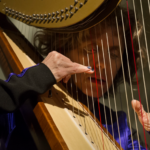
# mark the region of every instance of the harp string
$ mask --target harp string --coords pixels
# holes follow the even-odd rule
[[[149,114],[149,110],[147,96],[147,92],[145,82],[145,77],[143,69],[143,63],[141,53],[141,46],[139,37],[138,30],[137,19],[135,9],[135,1],[133,0],[134,13],[135,15],[136,29],[138,39],[140,54],[140,56],[142,68],[142,72],[144,84],[145,94],[146,98],[147,110]],[[142,19],[144,28],[144,35],[145,33],[145,27],[143,13],[143,9],[141,4]],[[148,4],[149,8],[148,6],[150,12],[150,9],[149,0],[148,0]],[[148,49],[147,50],[147,54],[148,56],[147,56],[149,59]],[[148,67],[150,65],[148,61]],[[148,122],[149,122],[149,118],[147,117],[148,118]],[[147,45],[147,40],[146,43]],[[145,37],[146,39],[146,36]]]
[[[131,88],[131,94],[133,100],[134,98],[133,93],[133,89],[131,80],[131,76],[129,64],[129,60],[128,56],[127,45],[125,32],[124,23],[122,12],[122,8],[121,10],[121,16],[122,20],[123,32],[124,37],[125,49],[127,58],[127,62],[129,75],[129,80]],[[141,149],[140,146],[139,134],[137,125],[137,121],[135,112],[134,110],[134,115],[136,127],[137,133],[138,142],[139,150]]]
[[[142,123],[143,127],[144,137],[146,149],[147,149],[147,145],[145,132],[144,128],[143,117],[142,108],[141,99],[139,85],[137,72],[136,63],[134,51],[133,41],[131,28],[130,17],[128,5],[128,1],[126,0],[127,8],[128,18],[130,30],[131,41],[133,54],[134,63],[136,76],[138,91],[138,93],[140,102],[140,106],[142,119]]]
[[[118,26],[118,22],[117,15],[115,15],[116,21],[117,31],[119,43],[119,47],[121,60],[122,70],[123,74],[123,78],[125,90],[126,99],[127,107],[128,116],[129,120],[130,132],[132,133],[131,125],[130,118],[130,114],[129,116],[130,112],[129,114],[128,102],[127,91],[125,80],[124,67],[123,61],[122,58],[122,53],[121,49],[122,49],[120,41],[120,36],[118,35],[120,35]],[[133,140],[132,135],[131,133],[132,145],[133,149],[134,148],[133,144]]]
[[[117,30],[119,43],[119,47],[121,60],[122,70],[123,74],[123,78],[125,91],[126,98],[127,110],[128,117],[129,123],[130,132],[132,133],[132,129],[131,124],[130,114],[128,100],[126,83],[125,79],[124,66],[122,55],[122,49],[120,41],[119,31],[118,26],[118,22],[117,15],[115,16],[116,18]],[[131,135],[132,147],[134,150],[133,138],[132,134]]]
[[[111,75],[112,84],[114,99],[115,111],[116,113],[117,125],[119,136],[120,148],[121,146],[120,134],[119,125],[117,112],[116,99],[114,87],[114,82],[113,77],[114,79],[112,71],[112,67],[110,55],[109,41],[108,38],[108,34],[106,31],[106,36],[107,46],[107,50],[109,58],[109,63]],[[108,28],[106,23],[106,19],[105,21],[105,25],[106,29],[107,32],[107,28]],[[115,59],[115,64],[116,62],[116,57]],[[111,28],[112,30],[112,25]],[[114,47],[114,42],[113,45]]]
[[[144,33],[144,35],[146,47],[147,56],[148,60],[149,71],[150,73],[150,65],[149,58],[148,47],[146,35],[145,26],[144,18],[143,13],[143,6],[141,0],[140,0],[141,10],[142,18]],[[145,82],[145,78],[143,68],[143,63],[141,55],[141,48],[139,40],[139,35],[138,37],[138,41],[140,49],[140,55],[141,63],[142,71],[144,86],[146,101],[148,114],[149,112],[149,106],[148,108],[149,103],[148,105],[147,92]],[[149,118],[147,116],[148,120],[147,120],[149,123]],[[137,22],[136,24],[136,30],[137,28]]]
[[[143,27],[144,35],[146,48],[147,56],[148,61],[149,73],[150,71],[150,62],[149,58],[148,47],[146,35],[145,25],[143,11],[143,6],[141,0],[140,0],[141,12],[142,19]],[[149,109],[147,104],[147,109],[149,114]],[[148,105],[148,101],[146,99],[146,101]]]
[[[92,131],[94,131],[95,135],[97,138],[96,138],[96,142],[97,142],[97,148],[98,148],[98,143],[100,143],[101,142],[101,144],[99,144],[100,145],[102,144],[102,141],[100,140],[100,135],[98,134],[97,129],[93,127],[93,125],[92,125]],[[83,45],[81,44],[81,48],[82,48],[82,60],[83,60],[83,66],[85,63],[84,63]],[[88,95],[87,95],[87,105],[88,105],[88,109],[90,110],[90,108],[89,108],[89,99],[88,99]],[[85,83],[86,84],[86,95],[89,92],[87,91],[87,83]],[[83,93],[82,93],[82,99],[83,99]],[[82,88],[83,89],[83,86],[81,85]],[[95,107],[94,107],[94,111],[95,111]],[[85,73],[84,73],[84,76],[85,76]],[[83,111],[84,111],[84,108],[83,108]],[[87,39],[86,37],[85,39]],[[82,41],[83,44],[83,41]],[[86,43],[87,43],[87,40]],[[86,79],[85,82],[86,82]],[[80,76],[81,77],[81,75]],[[82,84],[82,82],[81,83]],[[93,141],[95,141],[93,140]],[[81,31],[82,32],[82,31]],[[83,90],[82,91],[83,91]],[[88,111],[89,112],[89,111]],[[87,121],[88,122],[88,121]],[[86,122],[85,122],[86,123]],[[90,126],[91,126],[91,125]]]
[[[90,113],[89,111],[90,111],[89,105],[88,92],[87,87],[87,83],[85,79],[86,94],[87,102],[87,108],[88,108],[87,112]],[[89,125],[90,130],[88,131],[86,130],[89,130],[85,128],[85,132],[86,136],[89,131],[91,133],[88,135],[92,135],[90,137],[92,144],[94,140],[93,141],[92,133],[94,132],[91,132],[91,126]],[[83,46],[82,48],[82,53],[83,59],[82,57],[83,63],[84,67],[85,66],[85,62],[83,52]],[[84,78],[86,74],[85,73],[84,71]],[[85,124],[86,126],[86,121]],[[88,124],[88,121],[87,122]]]
[[[119,93],[119,98],[121,106],[121,110],[123,110],[122,103],[122,98],[120,88],[120,84],[118,85]],[[116,36],[114,34],[115,31],[112,30],[114,30],[111,25],[111,36],[113,43],[113,47],[114,45],[114,38],[112,37]],[[110,23],[114,24],[113,23],[112,19],[114,15],[114,19],[115,18],[114,14],[115,14],[114,12],[110,19]],[[118,67],[116,59],[115,60],[115,65],[117,71],[118,69]],[[123,127],[124,125],[124,131],[125,129],[125,120],[123,120],[124,123]],[[117,72],[116,78],[120,77],[119,76]],[[125,133],[125,139],[127,136],[125,131]],[[126,143],[127,146],[127,141],[125,141]],[[116,28],[116,30],[117,30],[117,29]]]
[[[105,120],[107,132],[108,135],[108,128],[107,123],[106,112],[105,105],[104,94],[102,80],[101,82],[101,89],[103,101],[104,109]],[[102,79],[101,71],[100,66],[100,60],[99,56],[98,45],[96,45],[97,53],[98,64],[99,70],[100,79]],[[95,36],[96,34],[96,26],[95,28]],[[96,38],[96,43],[98,43],[97,40],[97,35]],[[99,23],[99,25],[100,25],[100,24]]]
[[[94,106],[93,87],[92,86],[91,76],[89,77],[90,78],[91,95],[92,95],[92,106],[93,106],[94,121],[96,123],[95,106]],[[88,66],[90,66],[89,55],[87,51],[87,60],[88,60]],[[95,131],[95,129],[93,129],[93,130],[96,132],[96,135],[98,137],[98,132]],[[86,46],[88,48],[88,46],[87,46],[87,38],[86,38]],[[103,143],[104,143],[103,138],[102,138]],[[101,133],[102,135],[103,133]],[[102,128],[101,129],[102,130]],[[103,137],[103,136],[102,136]],[[104,145],[104,144],[103,145]]]
[[[150,1],[148,0],[148,5],[149,13],[150,15]]]
[[[114,99],[115,109],[117,122],[117,126],[119,135],[119,139],[120,145],[121,146],[120,134],[119,125],[117,111],[116,102],[116,98],[114,88],[113,77],[112,70],[112,66],[110,56],[110,51],[108,38],[108,34],[106,32],[106,37],[107,43],[108,53],[110,66],[111,76],[112,80],[112,84]]]
[[[111,109],[112,111],[110,101],[110,97],[108,85],[107,72],[106,71],[107,69],[105,60],[104,51],[103,40],[107,40],[105,39],[103,39],[101,35],[101,39],[102,51],[103,57],[103,61],[105,68],[104,68],[106,80],[106,85],[108,97],[108,101],[110,113],[111,124],[112,130],[112,135],[114,140],[114,132],[113,123],[112,114]],[[100,34],[102,34],[101,25],[99,26],[100,28]],[[105,28],[106,28],[106,24],[105,23]],[[106,20],[105,19],[105,21],[106,21]],[[106,30],[106,29],[105,29],[105,30]]]
[[[76,91],[77,99],[76,99],[79,104],[78,94],[77,83],[77,75],[75,73],[74,77],[75,75],[75,85]],[[80,118],[80,116],[79,105],[77,106],[78,108],[77,107],[78,111],[78,116],[77,114],[78,118],[77,116],[79,123],[80,127],[82,125],[81,121],[82,122]],[[73,37],[74,37],[72,33],[72,48],[73,52],[74,52],[75,47],[74,46],[74,38]],[[74,57],[76,55],[73,53]],[[78,61],[79,61],[79,60],[78,59]]]
[[[93,91],[91,79],[91,75],[89,78],[90,78],[90,84],[92,97],[92,104],[93,108],[94,120],[96,124],[96,122],[95,109],[94,104]],[[90,66],[89,55],[87,51],[87,60],[88,66]],[[86,49],[88,49],[87,42],[87,37],[85,36],[86,45]],[[93,128],[94,132],[96,136],[98,137],[98,135],[96,135],[97,133],[95,129],[94,130],[94,126]],[[88,100],[88,96],[87,94],[87,98]],[[87,92],[88,94],[88,89]],[[89,100],[88,103],[89,105]],[[90,112],[90,107],[89,110]],[[88,107],[89,107],[89,106],[88,105]],[[93,137],[93,139],[94,139],[94,138]],[[92,142],[93,142],[93,141],[92,140]]]
[[[95,77],[96,85],[97,99],[98,107],[99,113],[99,117],[101,125],[101,131],[102,129],[102,125],[101,116],[100,107],[99,100],[98,87],[96,73],[96,67],[94,55],[93,44],[93,40],[91,30],[89,31],[90,33],[91,41],[92,51],[93,61],[94,69]],[[103,132],[101,132],[102,134],[103,148],[104,150],[104,145]]]

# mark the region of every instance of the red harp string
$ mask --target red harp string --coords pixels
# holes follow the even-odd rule
[[[147,146],[146,137],[144,126],[143,119],[142,107],[141,100],[140,92],[138,79],[137,70],[135,57],[134,50],[133,40],[132,36],[132,32],[130,18],[129,9],[128,5],[128,1],[126,0],[127,8],[128,17],[130,32],[131,39],[132,49],[133,54],[134,64],[135,70],[137,83],[138,93],[139,98],[140,102],[140,106],[142,118],[142,123],[143,127],[144,137],[146,149],[147,150]]]
[[[90,31],[91,42],[92,50],[93,62],[94,68],[95,78],[96,84],[97,98],[98,106],[99,112],[99,116],[101,129],[102,132],[102,128],[101,116],[100,107],[99,100],[98,87],[97,83],[96,70],[95,62],[94,53],[93,47],[92,36],[91,29]],[[103,150],[104,150],[104,145],[103,132],[100,133],[102,133]]]

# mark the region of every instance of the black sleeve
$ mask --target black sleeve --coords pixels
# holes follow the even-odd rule
[[[0,113],[7,112],[11,112],[17,109],[25,100],[30,98],[37,94],[41,94],[45,92],[47,90],[54,84],[56,83],[56,80],[51,72],[47,66],[41,63],[42,64],[37,65],[27,69],[23,70],[21,74],[17,75],[13,73],[12,72],[6,81],[0,80]]]

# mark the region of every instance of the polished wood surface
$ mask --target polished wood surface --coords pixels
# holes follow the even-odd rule
[[[68,150],[68,146],[67,146],[58,129],[49,113],[45,106],[43,102],[38,102],[33,111],[34,111],[34,115],[35,114],[38,121],[40,125],[43,130],[43,132],[52,150]]]

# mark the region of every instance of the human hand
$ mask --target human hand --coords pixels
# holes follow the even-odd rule
[[[91,74],[95,71],[92,71],[90,67],[88,67],[81,65],[77,63],[72,62],[70,59],[59,53],[55,51],[51,51],[53,52],[50,52],[46,58],[44,59],[42,63],[43,63],[50,69],[54,76],[57,82],[61,81],[63,78],[64,83],[67,83],[71,76],[71,75],[84,72],[87,73]]]
[[[142,125],[144,124],[144,126],[145,130],[150,131],[150,113],[145,112],[143,107],[144,106],[140,106],[140,102],[136,100],[132,100],[131,102],[133,110],[134,109],[138,116],[139,120]],[[142,111],[141,112],[141,107],[142,107]],[[142,115],[143,117],[143,122],[142,119]]]

